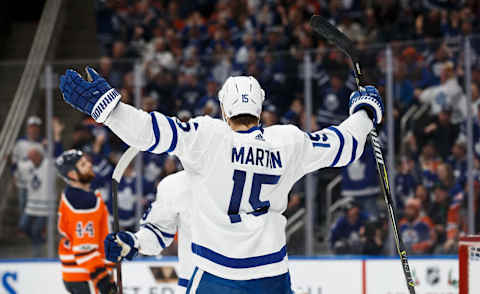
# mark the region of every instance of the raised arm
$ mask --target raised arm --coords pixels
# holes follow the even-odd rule
[[[172,119],[159,113],[147,113],[124,103],[120,102],[121,94],[109,85],[107,81],[91,68],[87,67],[86,69],[88,81],[84,79],[75,71],[71,70],[67,70],[65,75],[61,76],[60,81],[60,87],[65,101],[76,109],[93,117],[96,122],[105,124],[118,136],[126,143],[139,149],[145,151],[151,151],[157,153],[166,152],[175,147],[173,141],[175,138],[175,124]]]
[[[321,168],[330,167],[340,167],[348,165],[360,157],[363,153],[364,147],[369,133],[373,128],[375,124],[381,123],[383,112],[383,104],[377,90],[372,86],[367,86],[361,91],[354,91],[350,97],[350,116],[338,126],[332,126],[313,133],[304,133],[303,137],[302,164],[301,174],[305,174]]]
[[[61,77],[60,88],[63,94],[64,100],[75,108],[91,116],[98,122],[106,125],[119,137],[126,143],[141,150],[156,153],[172,152],[180,158],[185,168],[198,171],[202,168],[200,163],[203,153],[207,150],[207,146],[211,141],[212,133],[212,126],[225,125],[221,121],[206,117],[198,117],[187,122],[182,122],[174,118],[168,117],[158,112],[147,113],[119,101],[122,96],[91,68],[87,67],[87,72],[90,81],[86,81],[76,72],[72,70],[67,70],[66,74]]]

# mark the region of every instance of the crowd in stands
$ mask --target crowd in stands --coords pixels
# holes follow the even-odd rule
[[[348,116],[347,98],[356,86],[347,57],[324,40],[316,36],[308,24],[311,14],[320,14],[339,27],[357,43],[368,80],[386,97],[386,43],[391,45],[394,63],[393,86],[396,158],[395,195],[400,219],[399,230],[411,254],[454,253],[459,236],[466,231],[466,117],[469,106],[474,114],[474,134],[475,168],[480,168],[480,60],[476,57],[480,52],[480,36],[473,35],[479,28],[480,2],[472,0],[319,0],[205,0],[201,1],[133,0],[96,0],[97,37],[102,54],[97,68],[100,74],[122,93],[122,102],[134,104],[135,82],[135,65],[142,71],[141,108],[147,111],[159,111],[184,121],[198,115],[222,116],[216,93],[228,75],[252,75],[258,79],[267,94],[261,124],[268,126],[279,123],[293,123],[304,130],[308,119],[313,131],[340,122]],[[343,170],[335,171],[343,176],[340,197],[349,198],[342,214],[329,229],[328,235],[331,252],[342,254],[384,254],[389,229],[376,176],[375,164],[371,149],[367,148],[361,159]],[[87,118],[77,124],[73,133],[63,140],[68,147],[81,149],[91,155],[97,176],[95,186],[107,195],[114,164],[126,146],[107,129]],[[122,226],[133,230],[138,202],[134,199],[137,177],[141,177],[144,203],[155,198],[155,184],[164,177],[182,168],[177,159],[166,154],[158,155],[143,153],[143,170],[141,175],[131,166],[120,184],[119,204]],[[464,37],[471,34],[472,58],[472,105],[466,105]],[[312,64],[313,117],[305,115],[304,98],[305,80],[305,58],[308,54]],[[289,210],[302,206],[302,188],[297,187],[292,193]],[[413,107],[422,112],[402,126],[400,121]],[[480,213],[476,212],[476,231],[480,232]],[[384,126],[380,132],[384,143],[388,135]],[[475,178],[475,193],[477,198],[480,179]],[[61,141],[61,129],[57,124],[57,142]],[[320,192],[317,203],[324,203]],[[19,195],[25,192],[19,183]]]

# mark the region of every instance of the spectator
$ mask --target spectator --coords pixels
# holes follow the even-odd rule
[[[50,214],[50,208],[53,202],[54,196],[48,194],[49,189],[48,174],[48,159],[44,157],[44,151],[42,147],[34,146],[29,149],[27,155],[29,161],[22,161],[18,166],[23,170],[28,171],[26,180],[27,190],[27,196],[24,214],[20,222],[20,228],[28,235],[32,242],[33,246],[33,257],[38,257],[42,256],[42,250],[44,241],[43,234],[46,224],[48,215]]]
[[[94,140],[91,149],[87,149],[86,155],[91,162],[93,166],[93,170],[95,175],[91,182],[91,188],[98,191],[102,196],[104,201],[106,201],[111,187],[111,179],[113,172],[114,167],[107,156],[107,152],[102,152],[105,148],[106,143],[108,134],[105,128],[98,125],[93,131],[94,135]]]
[[[300,118],[303,113],[304,109],[303,105],[302,100],[298,99],[294,99],[290,106],[290,108],[282,117],[280,122],[283,124],[290,124],[299,125],[300,121]]]
[[[350,254],[361,253],[361,242],[360,237],[361,231],[363,231],[368,220],[367,214],[361,210],[355,202],[347,204],[345,215],[340,217],[334,225],[331,231],[330,242],[331,248],[335,254]]]
[[[466,169],[467,171],[466,150],[466,144],[462,141],[457,140],[457,141],[452,147],[451,154],[447,161],[450,166],[452,167],[454,179],[456,181],[461,178],[465,177]]]
[[[476,155],[480,157],[480,103],[477,107],[476,111],[476,115],[474,121],[473,130],[474,150]],[[466,130],[467,129],[463,128],[461,137],[465,140],[466,140]]]
[[[168,50],[168,46],[166,42],[163,38],[157,38],[152,41],[152,43],[144,56],[144,67],[146,70],[147,76],[151,79],[160,72],[164,69],[169,70],[174,70],[177,66],[176,62],[172,53]]]
[[[468,196],[468,183],[465,181],[461,181],[463,189],[459,189],[453,196],[448,212],[447,219],[446,241],[443,246],[443,252],[446,253],[453,254],[458,252],[458,241],[461,236],[467,234],[467,216]],[[475,225],[475,232],[478,232],[480,225],[479,226],[480,215],[478,211],[480,188],[480,183],[477,178],[474,182],[474,197]]]
[[[176,81],[173,74],[167,71],[163,70],[157,74],[150,80],[149,80],[145,90],[145,94],[157,100],[158,108],[157,110],[167,115],[173,115],[176,110],[176,102],[175,97],[173,94],[175,86]]]
[[[206,90],[207,89],[206,95],[201,98],[196,102],[195,109],[195,115],[208,115],[217,118],[221,118],[221,112],[218,98],[217,96],[218,86],[216,82],[213,78],[209,78],[207,82]]]
[[[398,172],[395,176],[396,197],[397,201],[397,207],[402,210],[405,206],[405,202],[408,198],[412,198],[415,194],[416,187],[418,182],[417,176],[415,173],[415,164],[412,158],[402,157],[400,167]]]
[[[458,83],[456,75],[455,76],[454,66],[452,62],[449,61],[442,64],[442,67],[440,79],[441,84],[438,86],[433,86],[426,89],[419,94],[419,100],[423,103],[427,103],[431,105],[431,109],[430,113],[434,116],[443,110],[448,109],[453,112],[449,120],[453,123],[459,123],[465,119],[466,115],[466,100],[463,94],[463,90]]]
[[[317,107],[317,121],[321,129],[322,128],[327,127],[333,124],[337,125],[347,117],[347,98],[350,95],[351,91],[345,87],[345,83],[339,74],[333,74],[330,79],[330,85],[319,90],[321,99],[319,99],[319,104]]]
[[[273,125],[278,124],[278,118],[276,110],[276,108],[274,105],[270,104],[265,106],[261,114],[261,120],[262,124],[264,127],[268,127]]]
[[[425,124],[427,126],[419,126],[423,129],[418,130],[417,137],[421,138],[421,142],[429,141],[435,146],[438,153],[442,159],[446,160],[450,154],[451,146],[453,146],[456,140],[459,133],[459,129],[458,125],[455,125],[450,122],[451,114],[451,109],[443,109],[435,115],[435,117]]]
[[[149,113],[156,110],[158,108],[158,104],[156,99],[152,97],[148,96],[146,96],[142,98],[141,104],[141,109]]]
[[[422,213],[426,214],[430,209],[431,205],[430,195],[428,190],[427,189],[424,185],[418,184],[415,190],[415,194],[414,198],[419,200],[421,204],[422,209]]]
[[[99,74],[107,80],[108,80],[112,87],[116,88],[120,88],[122,86],[123,74],[122,72],[118,71],[119,70],[115,71],[112,69],[112,62],[111,58],[107,56],[104,56],[100,58],[99,65]]]
[[[378,208],[377,201],[380,189],[376,173],[376,166],[373,149],[370,145],[366,145],[364,152],[360,158],[342,170],[342,188],[341,195],[344,197],[353,197],[361,210],[367,213],[374,218],[378,215]]]
[[[394,77],[393,94],[401,109],[406,110],[414,101],[414,87],[412,81],[407,78],[407,66],[405,63],[399,62],[396,68],[394,73]]]
[[[480,103],[480,93],[478,85],[476,83],[472,83],[471,87],[472,99],[472,112],[475,113],[476,113],[477,110]]]
[[[432,84],[432,74],[426,66],[425,66],[423,58],[417,51],[414,47],[408,47],[403,50],[401,55],[399,58],[400,63],[399,68],[397,74],[398,78],[402,78],[402,65],[400,64],[405,64],[405,80],[410,82],[414,88],[422,89]],[[404,84],[404,92],[400,92],[404,94],[406,93],[408,98],[410,94],[408,84]],[[397,97],[398,89],[395,89],[394,94],[397,99],[405,99],[403,98]]]
[[[191,74],[183,74],[179,80],[179,84],[175,92],[174,91],[174,96],[177,97],[177,105],[178,109],[184,109],[189,111],[193,113],[195,107],[195,103],[202,97],[206,94],[203,87],[199,85],[197,77]]]
[[[154,186],[145,181],[142,181],[142,201],[139,203],[137,188],[137,175],[134,169],[134,165],[130,164],[125,171],[118,186],[118,205],[119,221],[121,230],[127,230],[132,232],[136,231],[135,225],[136,226],[138,218],[143,212],[141,210],[139,216],[137,213],[137,209],[138,205],[144,206],[147,201],[153,201],[155,197],[154,194]],[[112,204],[111,199],[107,203],[111,215],[112,213]]]
[[[439,245],[444,243],[446,239],[447,213],[449,208],[448,187],[440,184],[434,188],[433,201],[427,215],[430,217],[433,223],[435,231],[437,237],[437,241]]]
[[[74,149],[83,151],[87,151],[91,150],[91,146],[93,138],[92,134],[87,126],[81,123],[79,123],[74,127],[72,137],[72,149]]]
[[[65,127],[65,125],[57,118],[55,116],[52,120],[52,128],[54,144],[54,154],[53,154],[55,158],[59,156],[63,151],[62,134]]]
[[[113,43],[112,48],[112,62],[113,60],[112,70],[124,74],[132,70],[133,66],[133,64],[129,61],[127,59],[133,56],[128,56],[127,53],[127,47],[125,43],[125,42],[118,40]]]
[[[399,221],[399,232],[406,246],[408,252],[412,255],[414,255],[430,253],[434,246],[436,241],[434,226],[431,219],[427,216],[421,216],[422,207],[419,199],[412,198],[407,201],[405,211],[405,217]]]
[[[420,163],[420,166],[422,174],[422,181],[424,186],[429,189],[433,187],[436,181],[438,181],[437,170],[438,166],[441,162],[436,155],[436,151],[435,146],[432,142],[428,142],[427,144],[423,146],[421,155],[419,159]]]
[[[176,157],[172,156],[169,156],[165,159],[162,171],[159,176],[159,181],[165,177],[178,171],[179,170],[178,163]]]
[[[389,223],[388,219],[384,213],[381,213],[377,219],[372,221],[367,222],[363,235],[363,247],[362,254],[371,255],[377,255],[382,254],[383,250],[384,250],[385,240],[388,235],[389,229]]]
[[[30,162],[28,155],[28,153],[32,148],[43,149],[40,127],[42,124],[42,120],[36,116],[31,116],[27,119],[26,136],[18,139],[14,147],[11,158],[12,168],[14,172],[15,182],[17,188],[18,206],[20,214],[20,219],[22,219],[28,195],[28,183],[29,173],[31,166],[26,163]]]
[[[454,180],[452,171],[451,166],[445,163],[441,163],[440,165],[439,163],[437,170],[438,180],[439,184],[443,186],[447,191],[447,192],[452,188],[454,184]]]

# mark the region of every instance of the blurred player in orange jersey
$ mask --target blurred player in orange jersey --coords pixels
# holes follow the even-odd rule
[[[56,159],[56,167],[60,176],[69,184],[62,194],[59,206],[58,230],[63,237],[59,243],[59,257],[62,264],[62,276],[66,289],[73,294],[98,294],[116,293],[116,285],[110,273],[112,264],[105,261],[105,257],[103,241],[109,232],[108,217],[108,211],[101,197],[90,190],[90,184],[95,175],[90,161],[81,151],[71,150],[65,152]]]

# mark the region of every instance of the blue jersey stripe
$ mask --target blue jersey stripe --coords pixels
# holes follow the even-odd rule
[[[174,122],[171,118],[166,116],[166,118],[169,123],[172,130],[172,140],[171,144],[169,148],[166,152],[171,152],[175,150],[177,143],[177,129]]]
[[[195,276],[198,270],[198,266],[197,268],[196,266],[191,277],[191,279],[192,283],[193,283]],[[187,284],[187,289],[186,294],[190,294],[191,293],[190,291],[192,286],[191,284],[189,288]]]
[[[350,164],[355,160],[356,156],[356,151],[358,143],[356,139],[352,136],[353,141],[352,150],[352,156],[348,164]]]
[[[175,235],[174,234],[170,234],[162,231],[160,231],[163,236],[167,238],[174,238]]]
[[[257,130],[259,130],[263,133],[264,131],[262,127],[263,126],[254,126],[247,130],[240,130],[235,132],[245,134],[250,133],[251,133]]]
[[[162,234],[162,236],[166,237],[167,238],[172,238],[176,235],[168,233],[167,233],[163,231],[156,225],[152,223],[148,223],[151,225]]]
[[[180,278],[178,280],[178,285],[182,287],[185,287],[185,289],[188,285],[189,281],[188,279]]]
[[[155,143],[146,151],[150,152],[156,148],[159,142],[160,138],[160,134],[157,120],[153,112],[151,113],[150,113],[152,120],[152,126],[155,138]]]
[[[197,255],[216,263],[226,267],[233,268],[248,268],[266,265],[276,263],[281,261],[285,258],[286,254],[286,246],[284,246],[278,251],[273,253],[260,256],[251,257],[247,258],[231,258],[223,255],[212,250],[192,242],[192,252]]]
[[[327,148],[331,146],[329,143],[323,143],[313,142],[313,146],[316,147],[327,147]]]
[[[344,144],[344,138],[342,134],[336,127],[332,126],[331,126],[326,129],[328,129],[334,132],[335,132],[339,139],[340,143],[340,145],[337,153],[334,159],[334,160],[330,166],[330,167],[334,167],[338,162],[339,161],[343,150]]]
[[[162,248],[165,248],[166,246],[161,237],[160,236],[151,225],[152,224],[146,224],[144,225],[143,226],[143,227],[151,231],[152,232],[153,232]]]

